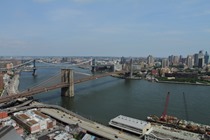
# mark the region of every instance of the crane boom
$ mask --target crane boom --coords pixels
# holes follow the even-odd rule
[[[163,113],[162,114],[161,118],[162,120],[166,120],[167,111],[168,107],[169,99],[170,92],[168,92],[167,95],[165,104]]]

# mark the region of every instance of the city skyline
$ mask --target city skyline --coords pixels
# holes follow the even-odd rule
[[[185,56],[196,53],[200,50],[209,52],[210,40],[209,42],[210,34],[210,13],[209,6],[210,2],[206,0],[201,1],[197,0],[185,1],[157,1],[153,0],[149,2],[137,0],[130,1],[126,0],[115,1],[77,0],[68,0],[64,1],[52,0],[21,0],[17,1],[4,1],[0,2],[0,15],[1,19],[0,46],[1,51],[0,55],[5,56],[22,56],[26,55],[33,56],[117,56],[134,56],[136,57],[141,56],[146,57],[150,54],[156,57],[166,57],[172,54]]]

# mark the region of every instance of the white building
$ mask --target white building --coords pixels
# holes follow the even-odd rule
[[[187,64],[188,68],[193,68],[194,64],[194,56],[190,55],[188,55],[187,58]]]
[[[149,55],[147,58],[147,63],[149,66],[153,66],[154,64],[154,59],[152,55]]]
[[[136,119],[121,115],[120,115],[115,118],[111,120],[110,119],[109,125],[113,126],[114,127],[122,129],[127,131],[130,132],[137,134],[143,135],[151,128],[151,124],[145,121],[140,120]]]

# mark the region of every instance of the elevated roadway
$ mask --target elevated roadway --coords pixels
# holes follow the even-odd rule
[[[54,85],[51,86],[38,88],[28,89],[29,90],[18,94],[14,94],[9,96],[1,97],[0,99],[0,103],[2,103],[14,100],[15,99],[20,98],[33,96],[33,95],[41,93],[46,92],[60,88],[67,87],[69,86],[69,83],[62,83]],[[107,73],[99,75],[93,76],[88,77],[84,78],[74,81],[74,84],[79,84],[79,83],[88,81],[104,77],[109,76],[113,74],[120,73],[118,72],[114,72],[110,73]]]
[[[16,112],[18,111],[30,109],[35,108],[37,108],[42,112],[58,120],[67,124],[76,124],[80,127],[92,133],[108,139],[113,140],[139,140],[140,138],[136,136],[128,134],[104,125],[94,122],[76,114],[59,106],[53,105],[48,105],[37,102],[33,102],[30,106],[18,107],[14,108],[14,107],[9,110],[6,110],[10,113]]]

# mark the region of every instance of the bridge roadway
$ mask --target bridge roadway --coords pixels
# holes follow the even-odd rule
[[[58,120],[67,124],[78,124],[78,126],[92,133],[103,137],[112,140],[139,140],[140,138],[136,136],[128,134],[104,125],[94,122],[76,114],[66,109],[59,106],[54,105],[50,105],[44,104],[38,102],[34,102],[28,106],[17,107],[13,107],[8,110],[8,109],[6,110],[10,113],[13,113],[18,111],[31,109],[33,108],[37,108],[42,112]]]
[[[9,96],[7,96],[0,98],[0,103],[4,103],[10,101],[11,101],[18,98],[29,97],[33,95],[38,94],[44,92],[46,92],[60,88],[67,87],[70,85],[67,83],[61,83],[59,84],[58,84],[46,87],[37,88],[29,89],[29,90],[18,94],[14,94]],[[112,74],[121,73],[119,72],[113,72],[111,73],[107,73],[99,75],[93,76],[88,77],[84,78],[74,81],[74,84],[78,84],[82,82],[86,82],[87,81],[96,79],[112,75]]]

